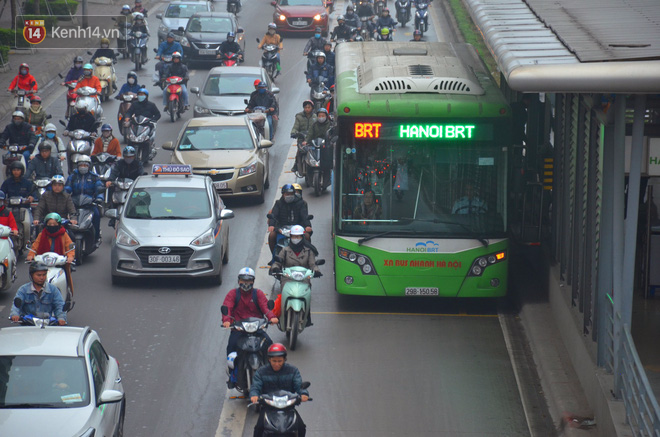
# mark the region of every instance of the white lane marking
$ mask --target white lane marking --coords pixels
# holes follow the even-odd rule
[[[239,436],[243,435],[244,428],[247,411],[247,404],[245,399],[230,399],[230,390],[227,390],[225,401],[223,402],[221,415],[215,435],[215,437],[226,437]]]

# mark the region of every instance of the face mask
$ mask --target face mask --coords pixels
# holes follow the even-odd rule
[[[127,164],[131,164],[135,159],[135,157],[125,157],[124,159]]]
[[[318,122],[321,123],[325,123],[326,121],[326,117],[324,116],[321,116],[317,117]]]
[[[226,41],[230,42],[234,42],[234,38],[232,37],[226,39],[228,40]]]
[[[107,44],[103,44],[102,43],[101,48],[107,48],[110,46]]]
[[[74,64],[76,68],[80,68],[84,65],[81,63],[76,63]]]
[[[299,193],[297,192],[296,191],[295,196],[297,199],[301,199],[302,197],[302,193]]]
[[[240,283],[239,285],[240,289],[247,292],[252,290],[253,286],[253,284],[251,283]]]
[[[60,225],[56,225],[58,226],[46,226],[46,230],[50,233],[53,234],[60,230]]]
[[[268,34],[273,35],[275,34],[275,30],[273,29],[269,29],[268,32]]]
[[[128,81],[128,83],[132,85],[133,84],[135,83],[135,79],[133,78],[129,78]]]
[[[321,35],[320,33],[317,33],[313,36],[317,39],[320,39]]]
[[[15,126],[19,126],[24,122],[21,120],[14,120],[12,121]]]
[[[295,199],[295,195],[288,195],[284,197],[284,199],[286,203],[292,203]]]
[[[297,238],[291,237],[291,244],[296,245],[297,245],[302,242],[302,238]]]
[[[92,71],[90,70],[84,70],[84,76],[87,76],[88,77],[92,75]]]
[[[28,71],[27,69],[20,69],[20,74],[22,75],[26,75]]]
[[[259,94],[264,94],[266,91],[266,89],[262,88],[260,88],[257,90]]]
[[[79,166],[78,169],[79,173],[83,175],[87,174],[89,171],[89,167],[87,166]]]
[[[145,95],[139,95],[138,97],[138,101],[141,102],[145,101],[146,97]]]
[[[47,132],[46,135],[47,138],[51,139],[55,138],[55,133],[49,132]]]

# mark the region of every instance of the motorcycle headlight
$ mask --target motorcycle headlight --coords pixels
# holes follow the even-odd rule
[[[143,142],[147,140],[149,135],[148,131],[145,132],[140,134],[136,137],[136,141],[139,142]]]
[[[254,321],[256,322],[243,323],[243,330],[249,333],[253,333],[256,332],[259,328],[260,323],[258,321]]]
[[[258,163],[254,162],[247,166],[239,169],[239,177],[248,175],[256,172],[257,170],[257,164]]]
[[[288,396],[273,396],[273,400],[264,399],[267,404],[272,406],[278,409],[283,409],[294,404],[295,404],[296,400],[295,398],[291,399],[288,398]]]
[[[13,197],[15,198],[10,198],[9,201],[10,205],[20,205],[21,203],[21,198]]]
[[[131,247],[137,246],[141,243],[134,238],[132,236],[122,229],[121,228],[116,237],[117,243],[119,245]]]
[[[291,273],[291,278],[296,281],[303,281],[305,276],[306,275],[302,272],[298,271],[295,271]]]
[[[182,37],[180,41],[180,44],[184,47],[190,47],[190,43],[186,37]]]
[[[201,235],[196,238],[190,243],[192,246],[196,246],[198,247],[202,246],[206,246],[214,244],[215,240],[215,235],[214,237],[213,229],[209,229]]]
[[[194,112],[200,114],[209,114],[211,113],[210,109],[195,105],[194,108]]]
[[[84,222],[79,223],[79,228],[85,229],[86,228],[90,226],[91,226],[92,219],[92,215],[90,214],[82,221]]]
[[[79,131],[75,131],[73,135],[75,139],[77,139],[79,140],[83,138],[83,133]]]
[[[140,31],[135,32],[134,34],[136,38],[141,38],[142,36],[142,32]]]
[[[12,152],[17,152],[18,150],[18,146],[14,145],[10,145],[9,147],[9,151]]]
[[[119,181],[121,182],[117,182],[117,186],[121,189],[124,190],[128,190],[132,184],[132,181]]]

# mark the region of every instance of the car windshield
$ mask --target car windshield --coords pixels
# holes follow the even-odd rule
[[[210,33],[216,33],[225,34],[230,31],[234,31],[231,20],[229,18],[217,17],[194,17],[189,20],[187,29],[189,32]]]
[[[165,15],[166,18],[190,18],[194,13],[208,11],[208,9],[205,2],[198,4],[171,4],[167,9]]]
[[[209,96],[234,95],[250,95],[254,90],[254,81],[263,78],[259,75],[248,75],[224,74],[210,76],[205,84],[203,94]]]
[[[322,0],[280,0],[279,6],[324,6],[324,4]]]
[[[126,207],[126,218],[132,219],[167,220],[181,219],[186,220],[209,218],[211,214],[210,200],[206,188],[158,187],[146,187],[133,190]]]
[[[252,138],[247,126],[204,126],[202,127],[190,127],[186,129],[180,142],[177,149],[181,151],[202,150],[250,150],[254,149]]]
[[[0,408],[78,408],[88,405],[90,401],[89,386],[84,358],[75,357],[29,356],[0,356]]]

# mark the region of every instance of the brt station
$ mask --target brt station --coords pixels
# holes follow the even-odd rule
[[[529,267],[541,273],[533,284],[538,290],[511,288],[523,304],[538,299],[547,300],[598,427],[598,435],[660,435],[660,422],[657,395],[660,391],[660,352],[658,337],[660,322],[660,274],[660,4],[657,0],[524,0],[463,0],[500,70],[500,87],[511,104],[514,120],[514,155],[510,164],[510,227]],[[512,282],[518,273],[512,266]]]

